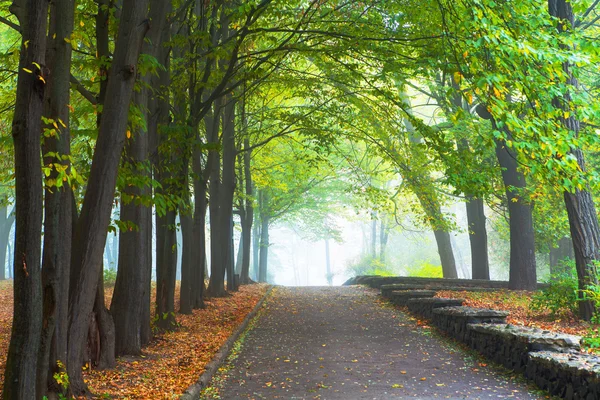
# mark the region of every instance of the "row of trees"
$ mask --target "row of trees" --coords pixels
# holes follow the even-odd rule
[[[396,2],[280,1],[194,1],[135,0],[127,1],[19,0],[0,12],[2,43],[2,133],[12,120],[13,146],[2,140],[5,181],[14,186],[16,230],[13,267],[15,299],[14,322],[4,384],[4,399],[30,399],[63,392],[51,376],[66,364],[72,395],[89,395],[82,376],[90,320],[101,331],[97,367],[112,367],[115,355],[138,354],[151,337],[151,325],[164,331],[176,328],[175,312],[189,313],[203,305],[204,296],[222,296],[235,289],[233,221],[239,218],[241,230],[240,283],[248,283],[252,247],[259,281],[266,281],[270,225],[285,219],[304,225],[314,240],[335,240],[339,235],[330,216],[344,204],[370,212],[383,256],[390,226],[401,224],[403,214],[417,214],[417,222],[434,232],[445,277],[457,277],[449,232],[456,227],[443,205],[453,196],[463,197],[467,208],[474,278],[489,279],[485,203],[507,217],[510,240],[510,286],[519,290],[536,288],[535,252],[565,245],[569,222],[581,288],[598,281],[595,272],[600,234],[592,194],[597,184],[595,169],[585,167],[584,157],[593,157],[596,147],[594,94],[597,54],[588,32],[594,32],[596,2],[522,1],[518,5],[488,0]],[[109,229],[120,229],[117,279],[110,309],[104,307],[102,277],[104,246]],[[177,214],[183,239],[180,308],[175,311],[176,247]],[[155,321],[151,321],[150,294],[154,263],[156,283]],[[592,303],[581,301],[581,316],[589,319],[595,310]],[[210,256],[208,288],[204,286],[207,252]],[[116,205],[120,219],[111,218]]]

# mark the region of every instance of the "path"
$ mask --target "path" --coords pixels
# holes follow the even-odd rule
[[[542,399],[542,396],[528,393],[527,387],[468,355],[450,341],[433,336],[428,328],[418,327],[414,319],[390,307],[379,304],[379,297],[371,290],[358,287],[337,287],[289,288],[277,287],[255,327],[246,337],[238,357],[231,363],[231,368],[222,378],[220,393],[221,399],[369,399],[414,398],[486,399],[491,398]]]

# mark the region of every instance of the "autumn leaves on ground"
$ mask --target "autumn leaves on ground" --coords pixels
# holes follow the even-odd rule
[[[98,395],[113,398],[129,398],[133,399],[146,398],[158,399],[169,398],[182,393],[188,387],[195,382],[221,346],[252,310],[267,290],[268,284],[241,285],[239,291],[228,297],[207,299],[205,309],[195,310],[192,315],[177,315],[177,321],[180,325],[177,331],[155,336],[149,346],[145,348],[142,357],[129,357],[117,359],[117,369],[106,371],[88,371],[85,378],[92,392]],[[4,371],[10,336],[13,306],[12,281],[1,281],[0,286],[0,383],[4,380]],[[176,297],[176,310],[180,299]]]

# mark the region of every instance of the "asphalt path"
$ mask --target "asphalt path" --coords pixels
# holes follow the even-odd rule
[[[389,399],[406,398],[429,399],[542,399],[546,397],[499,367],[488,364],[449,339],[441,337],[425,324],[383,302],[374,290],[361,287],[277,287],[267,301],[252,329],[248,332],[228,363],[216,378],[207,398],[236,399]]]

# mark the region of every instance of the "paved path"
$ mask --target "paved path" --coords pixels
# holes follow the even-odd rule
[[[327,287],[291,288],[277,287],[255,326],[247,336],[238,355],[221,378],[219,393],[221,399],[375,399],[406,398],[495,399],[499,398],[540,399],[545,397],[527,392],[527,387],[463,352],[449,340],[437,338],[427,327],[418,327],[414,319],[379,302],[379,297],[371,290],[358,287]]]

